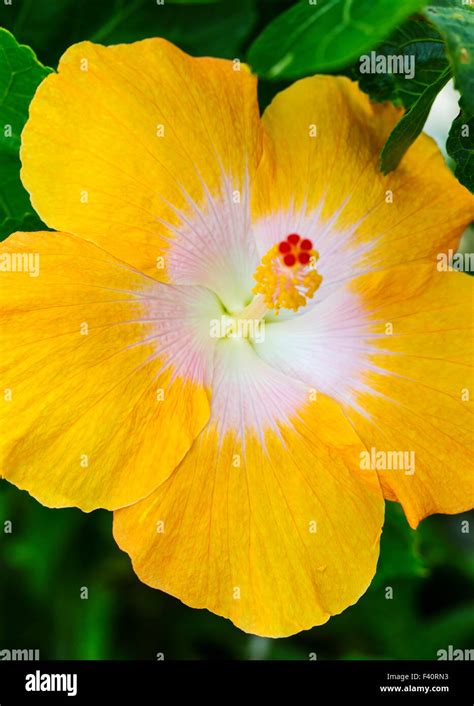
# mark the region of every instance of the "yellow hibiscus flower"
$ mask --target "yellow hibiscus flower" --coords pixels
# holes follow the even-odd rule
[[[400,113],[391,105],[374,105],[348,79],[324,76],[302,79],[278,95],[260,119],[254,76],[237,61],[190,57],[166,41],[155,39],[107,48],[86,42],[71,47],[36,92],[22,139],[22,179],[42,220],[59,232],[15,233],[0,246],[5,270],[0,274],[2,388],[9,391],[2,406],[2,475],[47,506],[114,509],[114,536],[143,582],[177,596],[189,606],[204,607],[229,618],[245,632],[283,637],[324,622],[360,598],[375,573],[386,498],[400,502],[412,527],[431,512],[456,513],[472,506],[474,487],[467,466],[472,439],[470,306],[473,282],[466,274],[437,271],[436,255],[453,247],[474,213],[472,196],[451,176],[432,140],[421,135],[396,171],[385,178],[378,169],[379,151]],[[18,272],[13,264],[37,257],[38,271]],[[378,460],[401,456],[417,462],[384,467]]]

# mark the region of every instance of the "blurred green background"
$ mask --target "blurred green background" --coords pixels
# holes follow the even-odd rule
[[[0,484],[0,649],[38,649],[42,659],[157,659],[158,654],[167,659],[311,659],[356,659],[360,658],[435,659],[439,649],[474,647],[474,516],[430,517],[414,532],[410,530],[399,507],[389,502],[378,572],[370,589],[356,605],[325,625],[287,639],[271,640],[246,635],[225,620],[205,611],[189,609],[174,598],[142,585],[132,570],[128,557],[119,551],[111,536],[112,515],[101,510],[87,515],[75,510],[49,510],[4,481]],[[286,0],[220,0],[215,2],[167,1],[157,14],[155,0],[14,0],[10,6],[0,3],[0,25],[10,30],[20,42],[31,45],[41,62],[54,68],[63,51],[73,42],[88,39],[104,43],[129,42],[149,36],[165,36],[192,54],[245,58],[248,47],[270,21],[293,3]],[[259,90],[262,108],[289,81],[261,81]],[[88,588],[88,599],[80,598],[83,587]],[[393,588],[393,598],[386,599],[387,587]]]

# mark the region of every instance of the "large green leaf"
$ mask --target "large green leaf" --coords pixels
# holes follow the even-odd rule
[[[474,192],[474,116],[469,114],[464,107],[464,97],[460,102],[460,112],[457,118],[453,121],[446,145],[448,154],[452,157],[455,162],[455,174],[459,181],[472,192]]]
[[[398,55],[414,57],[415,77],[410,81],[402,74],[361,74],[359,61],[354,65],[348,75],[359,81],[360,88],[368,93],[373,100],[381,102],[388,100],[414,110],[409,111],[393,132],[383,152],[382,163],[384,171],[389,171],[397,165],[405,152],[417,135],[428,114],[437,91],[445,84],[446,71],[450,65],[442,36],[432,24],[423,19],[415,18],[407,21],[376,49],[376,54],[385,56]],[[452,125],[447,145],[448,154],[456,161],[455,175],[468,189],[474,190],[474,120],[465,108]]]
[[[304,0],[277,17],[254,42],[249,50],[248,59],[254,71],[260,75],[270,78],[294,78],[322,71],[339,69],[379,43],[392,32],[395,27],[425,4],[426,0],[378,0],[320,0],[316,3]]]
[[[464,3],[460,0],[433,0],[425,11],[426,16],[438,29],[445,39],[449,55],[453,66],[456,86],[463,96],[466,109],[474,115],[474,7],[470,7],[468,3]]]
[[[407,150],[422,131],[434,101],[439,92],[449,80],[451,76],[451,70],[449,66],[438,78],[434,83],[428,86],[397,124],[391,133],[381,153],[381,168],[383,173],[386,174],[397,167]]]
[[[410,78],[404,73],[361,73],[361,62],[357,61],[349,75],[359,81],[359,85],[362,90],[369,94],[372,100],[379,102],[390,101],[402,105],[406,108],[410,108],[431,84],[435,82],[448,66],[448,61],[443,40],[437,30],[429,23],[416,18],[409,20],[394,31],[376,50],[376,55],[385,57],[398,56],[408,57],[413,60],[415,73],[414,77]]]
[[[257,19],[254,0],[221,0],[173,4],[167,0],[161,6],[154,0],[89,0],[31,0],[24,0],[7,7],[0,1],[0,23],[7,27],[21,41],[35,47],[39,57],[54,67],[68,46],[79,41],[86,40],[107,44],[135,41],[150,37],[165,37],[192,54],[234,57],[239,55],[243,41],[247,38]]]
[[[50,70],[39,63],[30,47],[19,45],[8,31],[0,28],[0,203],[0,238],[4,238],[12,232],[21,229],[35,230],[44,227],[31,205],[29,197],[20,180],[20,161],[19,154],[21,133],[28,116],[28,107],[37,87]]]

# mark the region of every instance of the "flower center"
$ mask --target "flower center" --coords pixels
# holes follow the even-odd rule
[[[256,297],[249,307],[256,304],[255,299],[260,302],[259,309],[273,310],[277,315],[281,308],[296,311],[307,303],[312,297],[321,284],[322,278],[316,271],[315,266],[319,256],[313,245],[312,241],[293,232],[279,243],[273,246],[264,256],[254,275],[256,285],[253,290]]]

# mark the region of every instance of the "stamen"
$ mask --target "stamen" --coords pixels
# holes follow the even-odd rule
[[[256,283],[252,293],[260,295],[268,309],[274,310],[277,315],[282,307],[296,311],[306,304],[320,286],[322,278],[315,269],[315,264],[319,257],[318,253],[313,247],[312,241],[295,233],[290,233],[285,239],[271,248],[264,256],[254,275]]]

